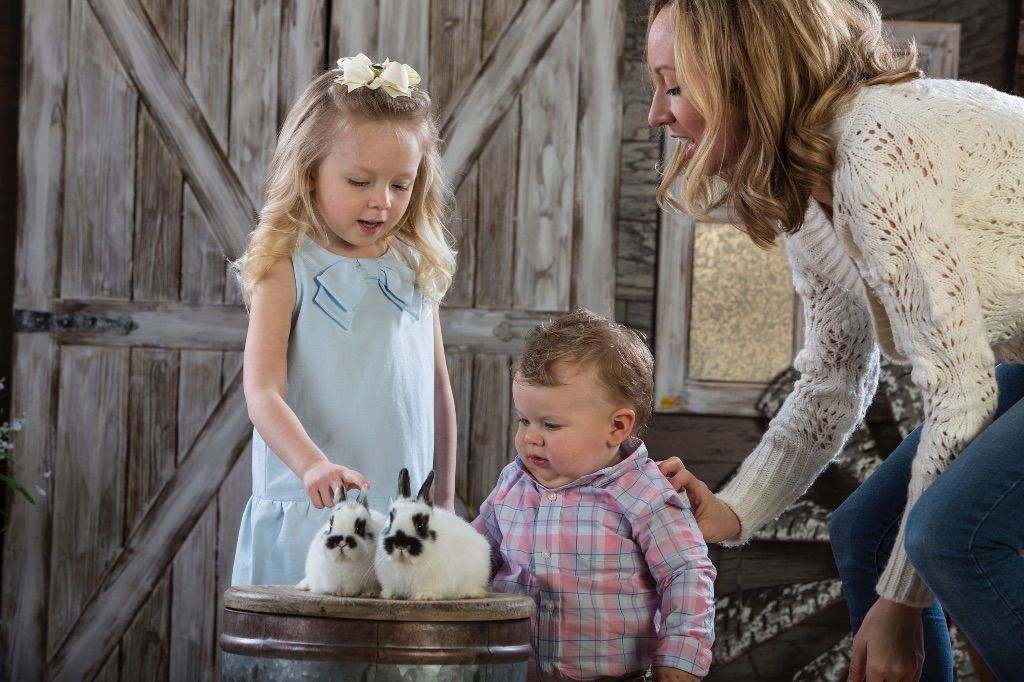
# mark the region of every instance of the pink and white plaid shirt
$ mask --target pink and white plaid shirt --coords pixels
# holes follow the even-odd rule
[[[517,458],[502,471],[496,486],[482,506],[473,526],[491,542],[496,573],[491,586],[494,591],[531,595],[538,605],[532,627],[534,656],[530,678],[592,679],[644,670],[651,665],[673,667],[702,677],[708,673],[714,636],[713,582],[716,574],[686,496],[675,493],[641,444],[619,463],[552,490],[539,484]]]

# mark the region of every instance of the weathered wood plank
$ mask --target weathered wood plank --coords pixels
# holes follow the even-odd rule
[[[188,18],[188,39],[186,59],[186,83],[210,128],[212,144],[216,144],[218,155],[226,156],[228,133],[230,89],[224,85],[230,82],[231,64],[231,42],[222,38],[232,33],[233,3],[191,0]],[[183,190],[182,225],[182,263],[180,299],[189,302],[218,303],[224,300],[225,282],[225,251],[219,246],[212,226],[190,185],[187,181]]]
[[[133,615],[145,598],[145,594],[136,589],[138,585],[154,584],[165,571],[187,536],[214,496],[251,436],[251,428],[243,399],[241,373],[237,372],[202,430],[190,448],[190,452],[202,452],[201,456],[187,456],[160,492],[121,554],[115,560],[70,634],[51,659],[49,674],[54,680],[71,680],[92,675],[121,638]],[[54,562],[55,571],[79,572],[81,562]],[[102,452],[104,464],[110,460],[109,449],[96,446],[91,451]],[[73,470],[72,465],[58,462],[57,471]],[[55,594],[53,603],[62,605],[70,601]],[[95,548],[103,546],[93,537],[90,551],[96,556]],[[102,414],[122,414],[123,411],[107,409]],[[91,508],[100,495],[88,496]],[[90,386],[92,396],[96,389]]]
[[[520,97],[513,94],[514,99],[505,115],[497,121],[486,145],[480,153],[478,163],[478,197],[475,299],[476,306],[484,307],[511,308],[513,299],[514,241],[518,170]],[[523,0],[494,0],[484,5],[482,44],[482,54],[490,53],[509,23],[522,8]]]
[[[420,74],[424,88],[431,88],[430,41],[430,22],[431,2],[409,2],[405,0],[379,0],[379,17],[377,41],[377,55],[368,55],[373,59],[382,61],[386,58],[408,64]]]
[[[130,0],[89,0],[122,63],[132,65],[129,73],[140,94],[144,99],[165,143],[176,158],[213,227],[221,251],[234,257],[244,250],[246,234],[254,219],[255,213],[233,170],[218,147],[211,129],[190,91],[165,50],[152,48],[160,41],[139,6]]]
[[[465,506],[470,498],[469,460],[469,427],[473,422],[472,406],[473,374],[473,357],[470,353],[447,352],[446,358],[455,404],[458,428],[456,458],[456,494]]]
[[[3,553],[3,594],[0,604],[2,608],[4,647],[7,657],[7,680],[32,680],[45,678],[47,608],[49,591],[51,540],[51,520],[53,508],[52,474],[56,453],[55,420],[48,417],[56,414],[57,396],[54,383],[59,373],[57,344],[47,335],[18,334],[14,339],[14,366],[10,386],[16,387],[12,394],[11,409],[13,415],[35,415],[14,437],[15,460],[7,472],[25,486],[36,501],[32,505],[18,495],[11,495]]]
[[[170,588],[170,576],[168,572],[155,584],[149,597],[141,607],[125,634],[121,646],[121,676],[123,680],[155,681],[168,679],[169,666],[170,610],[171,593]]]
[[[533,68],[556,35],[560,33],[576,7],[575,0],[530,0],[507,27],[498,41],[485,56],[472,80],[472,84],[445,116],[441,128],[441,137],[448,141],[443,157],[447,173],[456,189],[487,143],[489,137],[532,73]]]
[[[60,290],[62,295],[128,299],[131,295],[131,250],[133,222],[136,114],[138,98],[96,18],[84,2],[73,3],[68,98],[67,156],[65,163],[65,211],[61,247]]]
[[[280,61],[278,77],[277,131],[291,107],[313,78],[321,73],[326,59],[325,28],[327,17],[327,0],[283,0]]]
[[[544,56],[538,62],[521,97],[521,127],[531,133],[520,137],[513,302],[516,308],[547,310],[565,310],[569,309],[572,268],[572,241],[576,155],[576,137],[581,11],[578,5],[569,15]]]
[[[379,0],[333,0],[331,6],[331,27],[328,57],[328,67],[334,68],[338,59],[346,57],[353,57],[360,52],[366,54],[371,60],[378,59],[378,44]]]
[[[173,158],[166,150],[148,112],[143,108],[139,113],[137,144],[136,193],[132,269],[132,299],[137,300],[162,301],[177,300],[180,288],[182,176]]]
[[[603,49],[587,51],[587,57],[579,62],[579,80],[587,86],[579,89],[579,116],[577,137],[576,186],[578,209],[574,217],[575,225],[573,307],[582,307],[609,317],[614,315],[616,272],[615,247],[622,119],[622,106],[609,106],[622,100],[621,76],[625,33],[625,10],[620,0],[592,0],[582,4],[582,27],[579,41],[582,46],[600,45]]]
[[[216,503],[210,503],[175,557],[172,567],[172,602],[169,680],[212,681],[216,647],[215,633],[217,592],[216,573]],[[177,419],[179,463],[188,453],[192,442],[221,396],[221,353],[214,351],[182,351]]]
[[[127,489],[124,537],[129,537],[134,531],[154,497],[176,468],[176,414],[178,407],[179,362],[178,353],[174,351],[142,349],[131,349],[130,358],[128,416],[128,450],[131,455],[127,463]]]
[[[494,487],[501,469],[512,459],[512,447],[508,441],[511,392],[509,371],[510,356],[502,354],[477,354],[474,358],[473,394],[471,411],[474,417],[470,426],[469,484],[470,488],[467,506],[471,515],[476,515],[480,504]]]
[[[141,5],[160,38],[165,49],[177,67],[181,70],[185,64],[186,31],[188,26],[188,0],[140,0]]]
[[[61,349],[60,386],[57,419],[58,450],[54,459],[53,540],[48,644],[50,652],[54,652],[70,631],[81,622],[79,618],[82,608],[96,592],[102,578],[117,557],[123,541],[129,351],[121,349],[66,347]],[[67,662],[78,671],[83,659],[75,656]],[[105,651],[96,663],[105,659]]]
[[[432,52],[429,61],[431,73],[430,90],[435,113],[439,117],[454,104],[457,97],[470,83],[469,78],[479,65],[481,54],[481,36],[484,4],[470,0],[436,0],[430,4],[430,31]],[[457,265],[452,286],[446,297],[446,304],[454,306],[472,306],[477,244],[478,200],[478,171],[473,167],[455,195],[456,211],[448,228],[456,240]]]
[[[759,589],[801,582],[809,582],[837,578],[838,576],[830,546],[826,543],[757,542],[740,548],[710,547],[709,554],[718,571],[714,592],[720,596],[743,590]]]

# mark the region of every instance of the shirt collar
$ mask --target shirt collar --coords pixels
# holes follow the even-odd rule
[[[583,476],[571,482],[555,488],[547,488],[536,480],[522,462],[521,457],[517,454],[515,461],[525,475],[538,489],[557,491],[586,486],[593,487],[605,487],[630,471],[641,468],[649,458],[645,444],[640,438],[630,437],[620,445],[619,450],[620,462],[614,465]]]

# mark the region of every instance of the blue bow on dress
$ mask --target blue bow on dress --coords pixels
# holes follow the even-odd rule
[[[384,263],[380,260],[341,259],[326,268],[314,277],[317,287],[311,301],[344,330],[349,330],[356,310],[364,297],[371,291],[374,282],[384,296],[400,310],[409,314],[416,320],[420,319],[423,302],[421,293],[415,282],[415,273],[409,268],[397,262]]]

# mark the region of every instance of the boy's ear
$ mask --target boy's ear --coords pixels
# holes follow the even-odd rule
[[[610,422],[611,430],[609,433],[607,444],[608,447],[617,447],[631,435],[636,421],[636,415],[634,410],[630,408],[621,408],[612,413]]]

